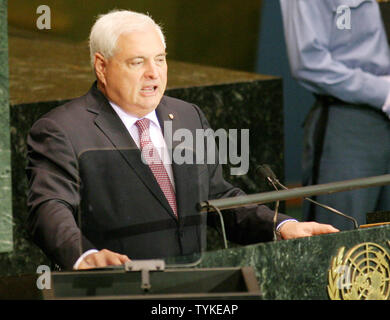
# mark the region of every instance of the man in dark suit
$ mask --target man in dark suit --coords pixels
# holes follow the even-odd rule
[[[243,195],[241,190],[223,180],[221,166],[217,163],[181,163],[164,161],[169,150],[179,146],[178,142],[167,145],[165,128],[169,125],[173,132],[184,128],[195,137],[198,129],[208,130],[209,126],[201,110],[196,106],[164,95],[167,81],[167,67],[164,35],[151,17],[127,11],[114,11],[99,18],[92,29],[90,37],[91,58],[97,79],[87,94],[53,110],[38,120],[29,132],[27,174],[30,186],[28,198],[29,214],[29,229],[34,240],[52,261],[67,269],[79,269],[121,264],[131,259],[163,258],[171,256],[190,255],[205,249],[207,216],[198,212],[196,204],[204,200]],[[224,219],[229,239],[244,244],[272,240],[274,212],[264,206],[250,206],[225,212]],[[281,237],[286,239],[338,231],[332,227],[316,223],[300,223],[279,213],[277,223]],[[206,154],[213,150],[199,150]],[[196,149],[191,153],[196,159]]]

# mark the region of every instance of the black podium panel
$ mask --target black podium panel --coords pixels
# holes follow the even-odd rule
[[[143,276],[141,271],[132,271],[128,272],[123,269],[64,272],[51,272],[50,289],[38,289],[37,283],[38,275],[29,275],[17,277],[7,277],[0,280],[0,299],[102,299],[106,300],[113,299],[260,299],[261,295],[256,277],[251,266],[241,268],[180,269],[166,269],[162,271],[150,271],[147,276],[150,284],[147,290],[143,288],[144,284]],[[8,288],[13,288],[11,293]]]

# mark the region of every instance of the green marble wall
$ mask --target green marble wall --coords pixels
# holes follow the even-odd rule
[[[13,246],[12,227],[11,178],[10,161],[10,135],[9,112],[9,100],[8,65],[8,48],[7,25],[7,0],[0,0],[0,252],[6,252],[12,250]]]
[[[239,130],[244,129],[249,129],[249,138],[250,144],[249,151],[249,172],[244,175],[230,175],[230,165],[224,165],[224,175],[230,182],[239,187],[249,194],[270,190],[262,176],[256,173],[256,169],[260,164],[267,163],[271,165],[278,177],[283,180],[283,164],[284,160],[283,141],[283,111],[282,80],[278,78],[264,80],[253,80],[234,83],[175,89],[167,90],[167,95],[195,103],[202,109],[214,130],[221,128],[228,130],[234,128]]]

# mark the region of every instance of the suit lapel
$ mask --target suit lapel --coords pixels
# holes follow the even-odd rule
[[[188,207],[194,204],[191,198],[191,181],[194,181],[191,175],[191,164],[177,164],[177,162],[172,159],[172,169],[174,177],[176,194],[176,199],[180,224],[183,225],[186,213],[191,212]],[[180,114],[169,106],[163,98],[156,110],[157,116],[159,120],[161,128],[162,128],[165,140],[169,150],[169,154],[173,157],[173,152],[180,143],[179,141],[173,141],[173,134],[179,129],[183,128],[182,122],[180,118]]]
[[[103,132],[113,145],[121,154],[128,164],[134,171],[150,192],[159,200],[161,204],[176,221],[175,216],[170,206],[156,180],[150,168],[142,162],[141,153],[128,131],[118,116],[102,93],[94,86],[92,89],[92,93],[95,103],[90,104],[88,111],[96,113],[96,117],[94,121],[97,127]]]

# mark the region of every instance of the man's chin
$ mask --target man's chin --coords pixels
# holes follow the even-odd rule
[[[141,109],[145,109],[153,110],[157,107],[160,102],[162,98],[162,95],[158,95],[160,96],[149,97],[143,98],[141,103],[139,105],[143,108]]]
[[[139,105],[135,108],[136,110],[138,115],[144,116],[153,111],[156,109],[161,100],[161,98],[158,100],[156,100],[150,103],[149,103],[137,104]]]

